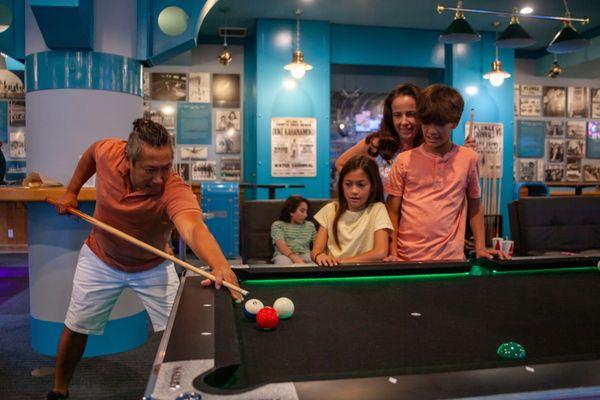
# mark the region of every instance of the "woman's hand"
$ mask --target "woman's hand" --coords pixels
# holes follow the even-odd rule
[[[328,255],[324,253],[319,253],[315,258],[314,260],[317,265],[322,266],[336,266],[340,263],[338,259],[332,256]]]

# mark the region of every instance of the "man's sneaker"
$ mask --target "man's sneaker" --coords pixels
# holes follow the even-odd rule
[[[68,394],[69,396],[68,390],[66,395],[64,395],[64,394],[52,391],[49,391],[46,396],[46,400],[59,400],[68,399]]]

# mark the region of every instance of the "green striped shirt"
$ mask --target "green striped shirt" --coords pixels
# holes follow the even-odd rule
[[[316,230],[314,225],[312,222],[308,221],[302,224],[296,224],[288,223],[277,219],[271,226],[271,236],[275,250],[274,257],[281,254],[278,250],[276,244],[275,244],[277,240],[284,240],[287,246],[296,254],[304,254],[310,252],[310,246],[316,236]]]

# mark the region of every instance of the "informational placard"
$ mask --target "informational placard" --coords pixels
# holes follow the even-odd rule
[[[274,177],[315,177],[317,173],[316,142],[316,118],[271,118],[271,175]]]
[[[544,149],[545,125],[544,121],[536,121],[523,120],[518,121],[517,140],[517,156],[525,158],[544,158]]]
[[[212,144],[211,118],[212,110],[210,103],[178,103],[177,108],[177,144]]]
[[[586,154],[587,158],[600,159],[600,122],[595,121],[588,122]]]
[[[503,130],[503,123],[483,123],[475,122],[473,128],[473,138],[476,140],[477,152],[480,155],[479,160],[480,176],[487,178],[502,178]],[[465,123],[465,135],[468,136],[470,131],[470,122]]]

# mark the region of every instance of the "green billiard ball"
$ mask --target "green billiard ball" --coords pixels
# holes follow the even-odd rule
[[[500,345],[497,350],[497,355],[500,359],[505,360],[523,360],[526,356],[526,352],[524,347],[518,343],[514,342],[507,342]]]

